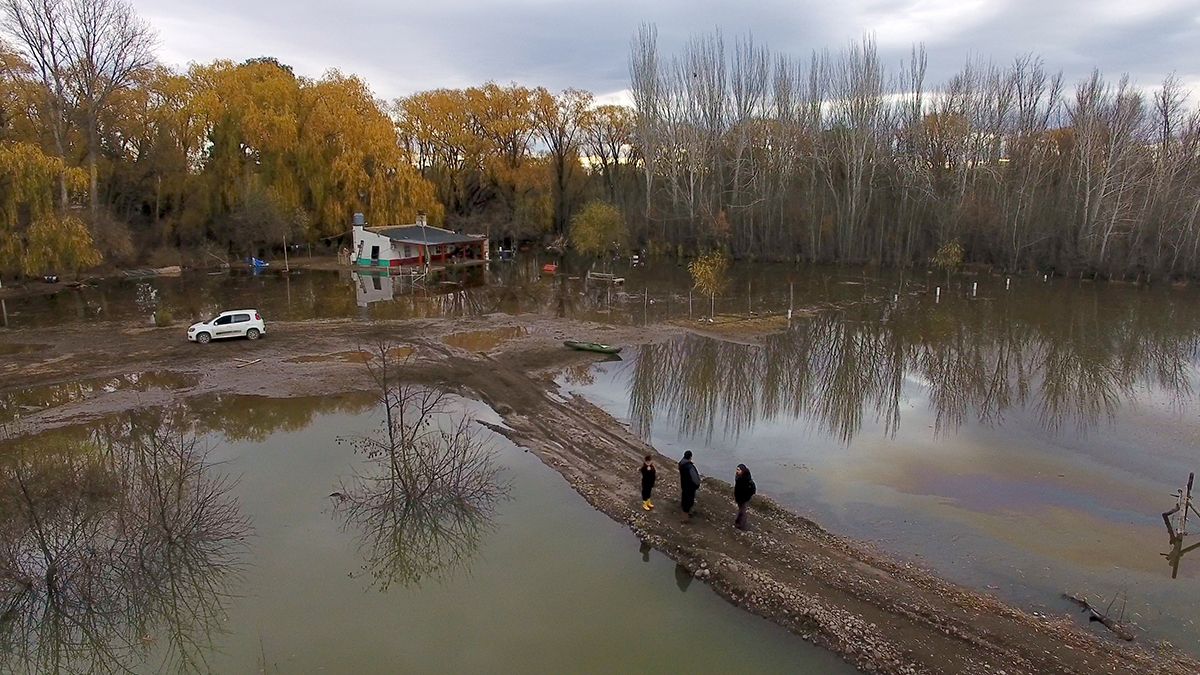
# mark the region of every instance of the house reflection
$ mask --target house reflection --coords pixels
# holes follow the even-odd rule
[[[472,289],[486,287],[488,275],[486,269],[481,267],[466,268],[432,271],[427,274],[411,270],[405,273],[392,273],[386,270],[357,270],[352,273],[352,279],[355,290],[357,306],[362,309],[376,303],[395,301],[403,296],[449,295]]]

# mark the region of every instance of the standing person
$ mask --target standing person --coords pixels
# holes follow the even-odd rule
[[[696,493],[700,487],[701,480],[697,470],[692,460],[692,452],[689,450],[684,453],[683,458],[678,465],[681,483],[681,508],[685,515],[684,518],[685,522],[690,521],[692,516],[691,512],[695,502]]]
[[[648,511],[654,508],[652,501],[652,492],[656,479],[656,469],[653,463],[653,456],[648,454],[644,458],[644,463],[639,469],[641,476],[641,491],[643,503],[642,505],[643,509]]]
[[[734,525],[738,530],[747,530],[747,507],[752,497],[757,491],[749,469],[744,464],[740,464],[736,467],[734,490],[734,497],[738,507],[738,513]]]

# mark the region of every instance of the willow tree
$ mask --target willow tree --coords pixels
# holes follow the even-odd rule
[[[715,317],[715,295],[723,291],[729,282],[728,274],[730,261],[723,251],[714,251],[703,254],[689,263],[688,268],[693,280],[693,287],[698,291],[710,297],[710,319]]]
[[[368,87],[362,80],[332,71],[322,79],[301,87],[299,108],[302,121],[296,151],[296,162],[302,189],[307,195],[313,216],[314,235],[327,236],[344,232],[352,214],[357,211],[365,212],[368,222],[386,224],[413,222],[418,211],[425,211],[436,224],[442,220],[442,205],[438,202],[433,185],[421,177],[401,148],[394,124],[377,105]]]
[[[433,182],[439,199],[445,206],[448,218],[459,224],[484,225],[493,233],[523,236],[540,234],[550,227],[551,220],[546,162],[534,156],[533,143],[536,127],[533,115],[535,91],[516,85],[487,84],[460,90],[442,89],[422,92],[394,102],[392,110],[402,146],[407,154],[407,161],[418,167],[422,176]]]
[[[621,212],[613,205],[599,201],[593,201],[584,206],[571,220],[570,241],[575,250],[584,255],[597,256],[620,250],[628,244],[628,230]]]
[[[210,186],[210,218],[219,218],[237,206],[255,189],[271,188],[285,210],[299,205],[299,183],[290,162],[289,152],[297,146],[300,123],[297,116],[300,94],[298,80],[290,69],[273,60],[263,59],[236,65],[227,61],[218,61],[209,66],[193,67],[192,75],[198,82],[197,103],[209,121],[208,135],[209,145],[204,164],[204,174]]]
[[[64,180],[69,188],[78,188],[84,183],[84,176],[80,171],[66,168],[61,159],[47,155],[34,145],[22,143],[0,143],[0,270],[37,274],[67,269],[74,271],[96,265],[101,261],[86,225],[76,217],[68,215],[55,207],[55,192]]]

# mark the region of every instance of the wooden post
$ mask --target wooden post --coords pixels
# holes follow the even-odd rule
[[[1180,537],[1188,535],[1187,526],[1189,511],[1195,512],[1195,508],[1192,504],[1192,493],[1195,474],[1189,472],[1189,477],[1184,495],[1183,508],[1181,519]]]

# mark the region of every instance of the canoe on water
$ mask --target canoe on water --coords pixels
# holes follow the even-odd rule
[[[617,354],[621,351],[621,347],[613,346],[599,343],[575,341],[564,341],[564,345],[569,348],[582,351],[588,351],[607,354]]]

